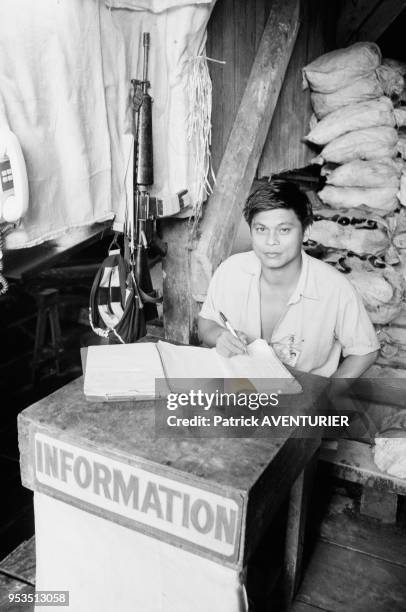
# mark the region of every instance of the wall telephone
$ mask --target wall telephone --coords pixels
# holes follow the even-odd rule
[[[28,207],[28,182],[26,168],[21,148],[17,138],[6,126],[0,128],[0,295],[6,294],[8,287],[7,279],[2,275],[3,265],[3,237],[2,223],[13,223],[19,220],[24,214]]]
[[[11,223],[15,222],[23,216],[28,207],[28,182],[26,168],[22,151],[17,137],[6,127],[0,127],[0,222],[7,222]]]

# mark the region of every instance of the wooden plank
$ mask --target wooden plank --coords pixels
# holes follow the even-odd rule
[[[357,19],[346,19],[346,24],[341,25],[339,38],[340,44],[350,44],[359,41],[377,41],[380,37],[400,14],[406,7],[406,0],[381,0],[376,3],[367,2],[363,1],[356,4]],[[343,19],[345,9],[343,6]]]
[[[307,0],[301,3],[301,26],[288,68],[266,140],[259,165],[258,172],[259,177],[268,176],[286,170],[296,169],[307,165],[315,155],[315,149],[302,139],[309,130],[309,121],[312,114],[312,109],[310,99],[310,90],[302,91],[302,68],[319,56],[333,48],[337,8],[337,4],[334,0],[327,3],[322,0]]]
[[[213,86],[212,105],[212,131],[211,154],[213,169],[217,173],[234,119],[236,111],[235,107],[234,82],[235,75],[234,68],[234,37],[236,37],[234,19],[234,0],[225,0],[216,3],[208,23],[207,32],[206,52],[208,57],[225,62],[225,64],[209,61],[208,66]]]
[[[363,488],[360,504],[360,514],[376,519],[385,523],[392,524],[396,523],[397,514],[398,498],[397,494],[391,491],[379,490],[367,486]]]
[[[290,492],[285,549],[283,585],[285,608],[289,609],[298,588],[302,575],[302,566],[304,546],[305,531],[307,514],[315,473],[317,463],[318,451],[296,480]]]
[[[168,252],[162,263],[163,269],[163,316],[165,339],[186,344],[198,344],[197,323],[197,318],[199,307],[192,298],[190,267],[190,252],[189,248],[190,230],[188,220],[167,220],[164,227],[164,238],[168,245]]]
[[[268,176],[290,169],[306,166],[315,155],[313,151],[303,139],[308,130],[309,121],[312,111],[310,100],[310,89],[302,91],[302,69],[307,63],[308,37],[309,31],[313,29],[309,19],[310,2],[302,2],[301,25],[287,70],[279,97],[258,166],[258,177]]]
[[[276,0],[272,6],[270,14],[230,136],[220,167],[214,192],[207,204],[203,219],[199,227],[200,237],[192,254],[192,288],[193,296],[196,301],[203,301],[212,273],[222,260],[230,254],[232,246],[241,218],[241,207],[249,192],[257,167],[260,155],[272,117],[299,28],[299,0]]]
[[[355,516],[345,513],[331,514],[322,521],[320,528],[320,537],[325,541],[387,561],[402,566],[406,568],[406,540],[404,532],[400,527],[389,525],[380,524],[359,516]]]
[[[334,612],[364,612],[368,611],[381,612],[401,611],[406,609],[406,569],[395,564],[321,541],[317,544],[297,598],[301,602]]]
[[[14,575],[17,579],[26,581],[33,585],[35,584],[36,559],[35,550],[35,537],[33,537],[23,542],[12,552],[0,562],[0,573],[5,573]]]
[[[292,608],[291,607],[291,612],[329,612],[324,609],[307,604],[300,601],[295,601]]]
[[[391,476],[381,471],[373,462],[372,451],[371,447],[367,444],[345,439],[340,439],[337,450],[329,449],[321,449],[320,456],[321,460],[332,465],[332,473],[336,476],[340,478],[372,487],[383,489],[404,495],[406,494],[406,479],[402,479]]]
[[[364,22],[381,2],[381,0],[341,0],[341,8],[339,18],[337,24],[337,31],[336,35],[338,48],[347,44],[352,33],[358,31],[361,26]]]

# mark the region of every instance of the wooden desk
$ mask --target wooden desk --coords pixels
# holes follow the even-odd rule
[[[242,574],[280,505],[292,491],[290,508],[286,563],[287,591],[290,597],[297,583],[303,534],[306,469],[321,444],[318,438],[293,438],[291,429],[280,439],[217,438],[167,439],[154,437],[154,402],[121,403],[89,403],[83,398],[83,379],[78,379],[19,414],[19,440],[22,483],[34,491],[37,552],[37,589],[69,589],[72,609],[79,611],[139,610],[143,612],[181,612],[219,610],[226,612],[242,610]],[[306,392],[303,396],[293,396],[310,405],[312,394],[321,391],[301,379]],[[166,492],[163,499],[157,500],[157,490]],[[73,472],[77,481],[73,488],[69,485]],[[90,470],[94,470],[95,481],[90,485]]]
[[[4,251],[4,274],[8,279],[15,280],[22,280],[27,274],[32,275],[51,267],[97,241],[102,237],[104,232],[110,231],[111,226],[111,222],[106,223],[96,223],[85,227],[73,229],[57,239],[48,241],[40,245],[34,247]]]

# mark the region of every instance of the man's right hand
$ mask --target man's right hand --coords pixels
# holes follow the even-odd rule
[[[227,330],[224,330],[218,337],[216,343],[216,349],[219,354],[225,357],[231,357],[235,355],[243,354],[247,352],[247,345],[248,339],[246,335],[242,332],[236,331],[239,337],[237,338]]]

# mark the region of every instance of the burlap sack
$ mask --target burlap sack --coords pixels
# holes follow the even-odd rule
[[[338,187],[330,185],[326,185],[318,194],[319,198],[326,204],[336,209],[346,209],[362,207],[366,207],[383,215],[393,212],[398,206],[398,200],[397,195],[399,190],[399,186],[370,188],[356,187]]]
[[[406,110],[402,107],[400,108],[395,108],[394,111],[395,121],[396,127],[402,127],[406,125]]]
[[[317,145],[324,145],[330,142],[334,139],[348,132],[356,130],[379,126],[388,126],[393,127],[396,125],[393,105],[391,101],[388,97],[383,96],[377,99],[345,106],[335,111],[330,113],[320,120],[317,124],[305,138],[309,141]]]
[[[339,214],[333,210],[321,209],[314,217],[314,221],[310,229],[310,240],[322,245],[329,249],[337,249],[343,251],[351,251],[361,256],[366,255],[372,255],[377,256],[385,254],[390,245],[390,238],[387,225],[383,219],[366,214],[354,210]]]
[[[347,252],[342,250],[332,249],[316,250],[314,246],[306,247],[306,251],[328,263],[347,276],[359,293],[373,323],[381,325],[386,325],[396,318],[401,312],[405,288],[405,281],[401,273],[400,267],[394,267],[386,264],[382,257],[370,256],[359,256],[353,252]]]
[[[396,144],[396,149],[397,153],[401,156],[402,159],[406,160],[406,133],[399,131],[398,136],[398,140]]]
[[[383,88],[379,80],[375,71],[358,78],[340,89],[331,93],[311,93],[311,101],[313,110],[318,119],[321,119],[330,113],[335,111],[343,107],[361,102],[378,98],[384,95]]]
[[[402,249],[406,249],[406,232],[402,232],[397,234],[393,237],[393,243],[396,248]]]
[[[325,146],[319,156],[312,160],[315,163],[331,162],[342,164],[357,159],[366,160],[377,159],[385,157],[393,158],[396,154],[396,149],[398,145],[398,135],[396,129],[389,127],[374,127],[350,132],[335,139]]]
[[[401,171],[398,165],[391,158],[382,158],[384,159],[366,161],[362,160],[354,160],[337,167],[333,170],[321,171],[327,178],[326,183],[338,187],[361,187],[365,188],[394,187],[399,188]]]
[[[324,93],[330,93],[335,91],[350,84],[359,77],[370,72],[378,67],[381,63],[381,53],[379,48],[375,43],[363,42],[358,42],[346,48],[334,50],[321,56],[303,68],[304,84],[304,89],[309,85],[313,91]]]
[[[383,58],[382,63],[383,66],[388,66],[402,76],[406,76],[406,62],[403,62],[395,59],[387,58]]]
[[[348,278],[357,289],[361,296],[372,321],[375,324],[387,324],[399,315],[401,311],[404,294],[405,286],[404,280],[400,272],[393,267],[388,265],[383,268],[374,268],[368,260],[364,261],[354,256],[349,263],[351,270],[348,275]]]
[[[399,97],[403,90],[405,85],[404,77],[390,67],[385,65],[377,67],[376,71],[379,81],[381,84],[385,95],[389,96],[393,96],[395,99]]]

